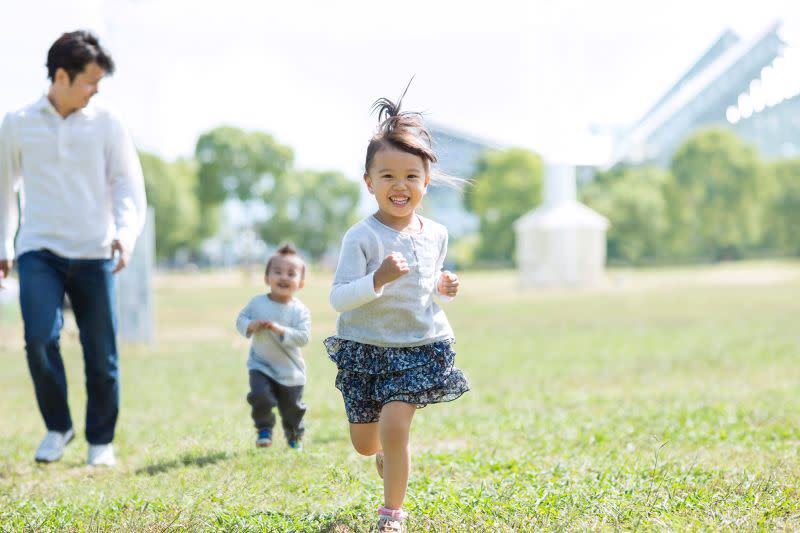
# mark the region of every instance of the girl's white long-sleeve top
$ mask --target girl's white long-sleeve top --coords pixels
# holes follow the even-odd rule
[[[304,385],[306,381],[305,363],[300,348],[310,342],[311,324],[310,312],[302,302],[295,297],[287,303],[274,302],[266,293],[253,298],[239,314],[236,323],[238,331],[244,336],[252,339],[247,362],[247,369],[260,371],[283,385],[290,386]],[[252,320],[269,320],[277,323],[286,329],[282,337],[269,330],[261,331],[248,336],[247,329]]]
[[[337,320],[337,337],[371,345],[390,347],[406,347],[422,345],[455,337],[444,312],[438,303],[450,299],[436,291],[447,251],[448,233],[444,226],[424,217],[419,217],[422,224],[421,230],[416,233],[399,232],[381,223],[371,215],[350,228],[343,238],[339,259],[330,296],[330,303],[340,314]],[[372,276],[386,256],[393,252],[400,252],[407,260],[410,272],[375,291]]]
[[[146,202],[143,176],[137,152],[130,136],[114,114],[93,103],[62,118],[44,95],[39,101],[19,111],[7,114],[0,127],[0,259],[11,259],[29,250],[48,249],[62,257],[93,259],[111,258],[111,241],[118,240],[131,252],[145,222]],[[14,246],[18,215],[17,198],[18,192],[22,209],[22,223]]]

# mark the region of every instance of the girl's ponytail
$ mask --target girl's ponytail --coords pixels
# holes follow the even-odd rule
[[[367,151],[365,165],[365,174],[368,174],[374,156],[380,149],[388,147],[416,155],[422,159],[426,169],[430,174],[432,183],[446,185],[456,188],[462,188],[466,181],[462,178],[451,176],[437,170],[431,171],[430,166],[439,160],[432,148],[433,142],[432,136],[423,121],[421,112],[401,111],[402,102],[413,80],[413,75],[396,104],[387,98],[381,98],[375,101],[370,108],[372,113],[377,113],[379,123],[377,131],[370,140]]]

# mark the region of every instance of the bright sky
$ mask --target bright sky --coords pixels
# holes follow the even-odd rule
[[[676,0],[669,2],[644,2],[640,0],[485,0],[325,1],[219,0],[0,0],[0,113],[32,102],[46,87],[45,57],[50,45],[62,32],[84,27],[96,31],[117,62],[117,73],[102,83],[100,97],[122,115],[139,146],[169,159],[192,153],[198,134],[222,123],[266,131],[294,149],[298,168],[337,169],[355,178],[360,175],[367,141],[376,125],[368,106],[380,96],[397,97],[411,76],[416,76],[406,99],[405,109],[427,111],[430,120],[500,144],[523,146],[560,160],[585,152],[589,126],[629,125],[642,115],[728,26],[745,38],[753,38],[775,20],[800,21],[800,3],[793,0]]]

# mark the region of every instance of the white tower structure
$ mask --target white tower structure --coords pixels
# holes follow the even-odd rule
[[[517,259],[521,280],[524,285],[557,286],[587,286],[603,280],[606,254],[606,233],[609,223],[606,218],[577,201],[575,167],[570,165],[548,165],[545,172],[544,201],[539,207],[518,219],[513,225],[516,233]]]

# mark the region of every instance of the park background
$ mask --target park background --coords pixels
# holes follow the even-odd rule
[[[43,430],[24,360],[21,323],[14,303],[0,306],[0,405],[0,524],[5,530],[173,530],[362,531],[370,527],[381,490],[370,461],[352,453],[332,367],[320,342],[336,328],[326,294],[343,230],[370,211],[371,200],[360,180],[366,143],[376,124],[368,105],[380,96],[397,97],[413,74],[405,109],[425,111],[441,148],[474,147],[463,175],[474,181],[462,194],[438,191],[431,199],[458,197],[459,230],[453,232],[449,263],[462,274],[463,292],[446,310],[457,334],[458,359],[474,389],[457,403],[423,409],[414,423],[409,503],[412,530],[662,529],[767,530],[800,528],[798,363],[800,294],[800,113],[797,57],[799,9],[789,2],[678,2],[656,8],[640,2],[408,3],[400,7],[370,3],[176,2],[99,1],[3,3],[1,112],[32,102],[45,87],[46,48],[59,33],[83,26],[97,31],[119,65],[98,96],[122,114],[140,149],[149,201],[155,212],[154,343],[122,346],[122,413],[116,442],[122,465],[108,472],[84,467],[85,443],[76,438],[61,463],[41,468],[30,459]],[[314,313],[314,338],[308,348],[308,437],[303,455],[283,449],[255,450],[245,397],[246,342],[233,329],[236,313],[262,286],[263,260],[283,240],[294,241],[311,261],[308,286],[299,295]],[[606,276],[592,287],[520,287],[512,222],[542,203],[547,169],[557,162],[577,169],[579,199],[609,219]],[[782,42],[772,71],[788,70],[779,91],[758,106],[750,83],[740,88],[746,97],[716,102],[724,111],[718,120],[682,128],[646,158],[619,148],[696,68],[713,65],[715,47],[766,40]],[[80,420],[85,399],[77,331],[69,321],[62,335],[73,414]],[[452,200],[425,205],[425,215],[454,217]]]

